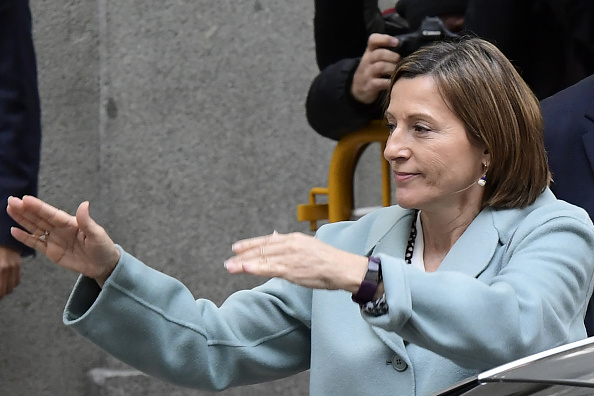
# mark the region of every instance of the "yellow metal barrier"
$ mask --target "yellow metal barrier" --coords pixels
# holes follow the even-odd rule
[[[381,143],[382,167],[382,206],[389,206],[391,202],[390,168],[388,162],[383,159],[383,153],[388,135],[388,129],[384,121],[372,121],[369,125],[342,138],[337,144],[332,156],[329,168],[328,187],[314,187],[309,191],[309,204],[301,204],[297,206],[297,221],[310,221],[312,231],[317,230],[317,221],[326,219],[330,222],[336,222],[350,219],[354,208],[353,183],[354,174],[359,157],[368,144],[376,142]],[[327,203],[317,203],[315,198],[319,195],[327,195]]]

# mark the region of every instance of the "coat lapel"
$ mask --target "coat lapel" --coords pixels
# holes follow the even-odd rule
[[[393,255],[397,256],[398,247],[402,244],[402,253],[404,251],[414,212],[413,210],[404,209],[397,206],[392,206],[390,211],[385,211],[384,215],[376,219],[373,225],[370,229],[368,238],[365,244],[365,251],[369,256],[383,240],[384,247],[389,248]],[[405,239],[401,238],[405,234]],[[385,241],[386,238],[390,241]]]
[[[491,210],[487,208],[480,213],[455,243],[439,267],[437,271],[452,271],[461,272],[476,277],[486,268],[492,259],[500,242],[500,236],[493,222]]]

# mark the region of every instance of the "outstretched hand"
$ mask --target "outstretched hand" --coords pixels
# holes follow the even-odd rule
[[[43,254],[56,264],[94,279],[102,286],[115,267],[121,254],[104,229],[89,216],[89,201],[80,204],[75,216],[70,215],[32,196],[26,196],[21,199],[14,197],[9,197],[7,210],[8,214],[27,231],[13,227],[11,233],[15,239]]]
[[[279,234],[275,232],[271,235],[257,237],[236,242],[231,248],[236,255],[225,262],[226,269],[232,274],[243,273],[266,277],[279,277],[306,287],[332,290],[341,289],[353,292],[357,291],[365,275],[367,268],[367,258],[338,249],[310,236],[301,233]]]

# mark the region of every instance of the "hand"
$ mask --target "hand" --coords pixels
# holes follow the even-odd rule
[[[0,298],[12,292],[15,287],[19,284],[21,276],[21,257],[19,252],[11,248],[3,246],[0,246]]]
[[[388,35],[374,33],[369,37],[367,47],[355,72],[351,88],[351,95],[358,101],[365,104],[372,104],[378,97],[380,92],[388,90],[391,76],[401,58],[399,54],[387,49],[387,47],[396,47],[398,43],[397,39]]]
[[[353,293],[358,290],[367,270],[367,258],[335,248],[313,237],[301,233],[279,234],[275,232],[271,235],[258,237],[239,241],[232,245],[232,250],[236,255],[225,262],[226,269],[232,274],[243,273],[266,277],[279,277],[306,287],[331,290],[342,289]]]
[[[89,202],[81,203],[74,217],[32,196],[26,196],[21,199],[14,197],[9,197],[7,210],[8,214],[27,231],[13,227],[11,233],[15,239],[45,255],[56,264],[95,279],[101,287],[115,267],[120,257],[119,251],[104,229],[91,218],[89,212]]]

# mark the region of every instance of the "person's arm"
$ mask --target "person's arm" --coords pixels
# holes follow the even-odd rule
[[[315,0],[314,29],[314,35],[317,63],[320,71],[331,65],[343,59],[359,57],[364,52],[368,37],[368,33],[365,25],[364,0]]]
[[[81,274],[65,310],[63,319],[66,324],[117,358],[149,374],[180,385],[216,391],[231,386],[265,381],[283,377],[305,370],[309,367],[311,290],[277,279],[253,290],[234,293],[219,309],[208,300],[195,300],[189,290],[179,281],[148,267],[115,245],[103,228],[90,218],[88,202],[82,203],[74,217],[34,197],[27,196],[22,199],[11,197],[8,202],[8,212],[25,230],[13,227],[12,232],[16,239],[43,254],[60,266]]]
[[[276,279],[254,289],[236,292],[219,307],[204,298],[196,300],[188,289],[179,281],[147,266],[122,250],[119,263],[101,290],[93,280],[83,277],[79,279],[64,311],[64,323],[118,359],[150,375],[182,386],[212,391],[219,391],[230,387],[279,379],[308,369],[310,356],[310,330],[311,290]]]
[[[36,195],[37,191],[41,136],[39,95],[37,85],[36,61],[31,32],[31,16],[27,0],[17,1],[8,1],[0,3],[0,202],[5,202],[9,196]],[[21,256],[33,254],[33,250],[15,240],[10,233],[10,228],[16,225],[3,209],[0,213],[0,298],[14,289],[20,281]]]
[[[372,120],[382,118],[383,109],[380,101],[370,104],[358,103],[349,93],[354,73],[359,63],[359,58],[345,59],[328,67],[313,80],[308,93],[305,106],[307,119],[311,127],[320,135],[337,141],[348,134],[365,126]]]
[[[400,59],[400,55],[388,49],[397,45],[397,40],[391,36],[382,34],[372,34],[368,40],[366,49],[361,58],[344,59],[324,69],[313,81],[306,100],[306,114],[309,122],[313,129],[321,135],[338,141],[347,134],[363,127],[368,124],[371,120],[383,118],[384,104],[384,97],[389,87],[390,77]]]

